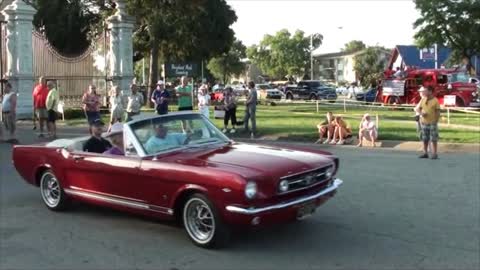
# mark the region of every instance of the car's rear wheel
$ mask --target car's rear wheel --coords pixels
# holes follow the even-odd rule
[[[310,95],[310,100],[312,101],[316,101],[318,99],[317,95],[313,94]]]
[[[293,100],[293,95],[290,93],[289,92],[286,96],[286,99],[289,100]]]
[[[227,226],[222,221],[215,207],[205,195],[201,194],[193,194],[186,202],[183,208],[183,220],[185,229],[189,237],[195,245],[206,248],[218,248],[224,246],[229,241],[230,232]]]
[[[63,210],[67,208],[69,202],[67,197],[58,179],[51,170],[47,170],[41,175],[40,182],[40,189],[42,198],[46,206],[51,210],[55,211],[59,211]]]

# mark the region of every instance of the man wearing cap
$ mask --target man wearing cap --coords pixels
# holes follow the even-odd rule
[[[176,89],[176,91],[178,99],[178,110],[181,111],[192,111],[193,109],[192,96],[192,86],[188,85],[189,81],[189,77],[184,76],[182,77],[181,78],[181,85],[179,85]]]
[[[438,159],[437,150],[437,144],[439,136],[438,129],[438,123],[440,116],[440,106],[438,101],[433,95],[433,87],[422,87],[418,90],[422,98],[419,103],[416,107],[416,112],[420,114],[421,134],[421,138],[423,142],[423,154],[418,157],[421,158],[428,158],[428,148],[430,142],[431,144],[431,159]]]
[[[165,89],[163,80],[162,82],[160,79],[157,83],[157,87],[152,94],[151,99],[151,101],[155,104],[155,108],[157,112],[157,114],[162,115],[168,114],[168,108],[169,100],[170,96],[167,90]]]
[[[104,154],[115,155],[124,155],[124,151],[123,132],[123,125],[124,124],[116,122],[118,123],[113,124],[109,132],[104,135],[105,138],[109,139],[112,145],[112,147],[104,152]]]
[[[96,119],[92,122],[91,127],[91,131],[92,135],[90,139],[86,141],[83,147],[83,151],[87,152],[98,153],[103,153],[112,147],[112,146],[109,141],[103,138],[102,135],[104,127],[104,123],[100,119]]]

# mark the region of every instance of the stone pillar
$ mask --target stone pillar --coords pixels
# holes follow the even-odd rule
[[[130,93],[129,86],[132,82],[134,78],[133,65],[133,43],[132,38],[135,19],[126,13],[126,0],[115,0],[117,10],[115,14],[108,18],[108,27],[110,31],[110,49],[109,53],[110,57],[110,76],[113,80],[113,85],[118,85],[125,95]]]
[[[32,23],[34,15],[36,11],[33,7],[20,0],[15,0],[3,10],[7,23],[7,42],[6,46],[7,52],[7,69],[5,74],[15,91],[18,91],[17,112],[17,118],[32,118],[33,106],[32,94],[34,82],[33,67],[33,58],[32,35],[33,26]]]

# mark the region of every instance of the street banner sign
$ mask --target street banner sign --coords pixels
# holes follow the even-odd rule
[[[199,65],[195,63],[168,63],[166,64],[165,65],[165,76],[169,78],[176,77],[186,76],[193,77],[198,77],[199,75]]]
[[[444,104],[442,105],[447,106],[455,106],[456,104],[456,96],[454,95],[445,95],[444,98],[444,102],[443,102]]]
[[[383,83],[383,89],[382,94],[385,96],[404,96],[405,82],[404,80],[385,80]]]
[[[435,47],[430,47],[432,48],[426,48],[420,49],[420,59],[423,60],[429,60],[434,61],[436,59],[435,54],[436,52]]]

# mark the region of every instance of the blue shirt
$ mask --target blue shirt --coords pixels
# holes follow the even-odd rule
[[[170,95],[167,90],[163,89],[165,90],[160,91],[157,89],[156,88],[152,95],[152,97],[156,102],[156,109],[158,114],[167,114],[168,112],[168,100],[164,100],[170,98]],[[160,101],[161,96],[162,97],[165,99],[162,101]]]
[[[186,134],[180,133],[173,133],[165,135],[165,138],[160,138],[156,136],[153,136],[149,138],[145,145],[145,149],[148,154],[154,154],[162,151],[168,149],[173,148],[176,146],[183,145],[186,139]]]

